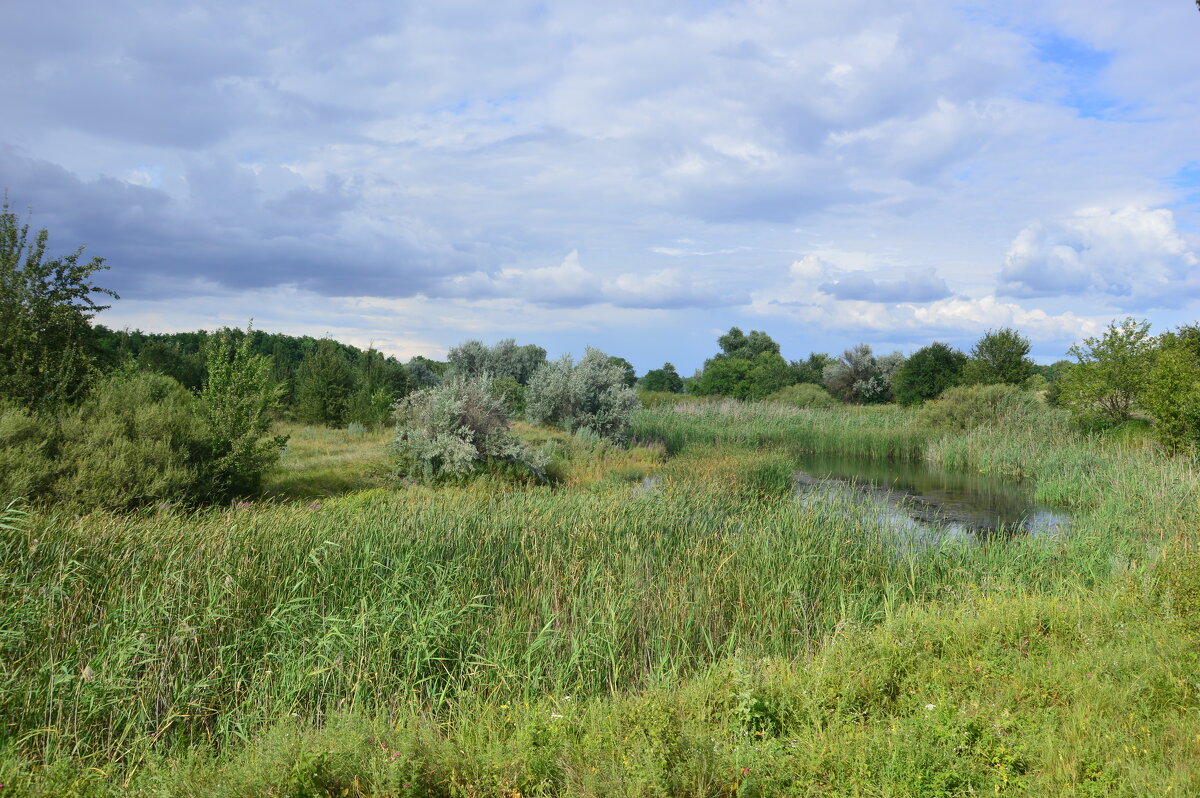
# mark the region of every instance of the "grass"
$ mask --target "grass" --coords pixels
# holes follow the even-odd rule
[[[1195,636],[1178,601],[1190,582],[1155,580],[1155,561],[1194,548],[1200,482],[1190,464],[1103,437],[990,429],[953,437],[918,427],[904,410],[793,411],[770,406],[683,405],[644,411],[636,426],[641,445],[621,450],[552,431],[520,428],[525,439],[555,449],[559,472],[555,487],[517,485],[493,479],[436,488],[381,483],[385,437],[293,429],[288,455],[262,503],[189,512],[164,507],[133,515],[13,515],[0,531],[0,780],[12,794],[368,795],[767,795],[1154,794],[1199,792]],[[830,505],[799,506],[791,497],[791,452],[816,447],[883,458],[900,454],[1032,480],[1042,494],[1069,497],[1078,514],[1071,534],[1056,538],[908,547],[848,494]]]

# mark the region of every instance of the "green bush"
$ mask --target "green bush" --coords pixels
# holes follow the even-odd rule
[[[822,387],[809,383],[798,383],[781,389],[768,396],[765,401],[773,402],[801,408],[826,408],[838,406],[840,402]]]
[[[918,415],[919,421],[932,427],[960,430],[970,429],[983,425],[1033,419],[1045,412],[1046,406],[1037,396],[1012,385],[1003,384],[961,386],[949,389],[938,399],[923,406]]]
[[[494,394],[490,377],[472,378],[452,377],[441,385],[414,392],[398,403],[395,416],[397,424],[394,444],[400,474],[432,482],[467,478],[483,467],[524,474],[544,481],[546,458],[524,446],[509,429],[509,415],[503,400]]]
[[[63,472],[55,489],[58,499],[76,507],[126,510],[157,501],[194,501],[204,498],[206,460],[210,450],[208,430],[195,397],[173,378],[145,372],[131,375],[121,373],[102,381],[77,410],[64,417],[61,427],[62,442],[59,461]]]
[[[56,432],[50,422],[15,405],[0,405],[0,503],[17,498],[35,499],[47,494],[56,479],[58,468],[55,461]]]

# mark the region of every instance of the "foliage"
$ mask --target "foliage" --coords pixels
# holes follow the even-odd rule
[[[490,389],[493,395],[502,401],[510,417],[516,418],[524,416],[526,409],[527,387],[510,376],[502,376],[492,380]]]
[[[269,435],[272,413],[279,399],[280,389],[271,379],[271,366],[268,357],[253,352],[249,326],[239,342],[229,332],[223,331],[209,338],[204,349],[206,360],[206,379],[200,395],[200,408],[207,426],[208,442],[205,470],[206,487],[202,495],[208,501],[253,494],[258,490],[265,472],[277,462],[286,442],[286,437]]]
[[[747,400],[759,400],[792,383],[793,373],[785,360],[776,352],[768,350],[759,353],[751,359],[736,357],[717,357],[709,360],[700,376],[689,385],[689,391],[697,395],[718,395]]]
[[[1154,420],[1156,436],[1167,449],[1174,452],[1191,449],[1200,443],[1200,337],[1191,333],[1194,328],[1183,328],[1175,333],[1167,333],[1160,337],[1159,349],[1149,370],[1140,403]]]
[[[779,403],[801,408],[827,408],[837,406],[841,403],[822,387],[809,383],[798,383],[780,389],[766,397],[766,401]]]
[[[944,392],[940,398],[924,405],[919,414],[920,421],[933,427],[954,430],[968,430],[981,426],[1036,419],[1044,406],[1036,395],[1015,386],[1004,384],[987,385],[968,385],[951,388]]]
[[[896,372],[892,380],[892,389],[896,399],[900,404],[913,405],[938,397],[947,389],[960,384],[967,359],[965,354],[942,342],[935,342],[914,352]]]
[[[477,340],[469,340],[449,350],[447,374],[469,379],[489,376],[495,379],[507,377],[522,385],[527,385],[533,374],[546,360],[546,350],[536,345],[518,346],[512,338],[499,341],[494,347],[489,347]]]
[[[810,383],[816,385],[823,385],[824,368],[837,360],[826,353],[811,353],[808,358],[802,361],[791,361],[789,365],[792,371],[794,381],[798,383]]]
[[[0,209],[0,397],[31,409],[52,410],[79,399],[86,391],[94,370],[89,319],[108,306],[96,305],[91,296],[104,293],[116,299],[116,293],[90,282],[94,272],[107,268],[100,257],[81,264],[82,247],[66,257],[46,259],[48,231],[43,228],[30,242],[28,224],[22,226],[6,201]]]
[[[1114,424],[1130,420],[1134,406],[1145,387],[1146,379],[1151,367],[1155,341],[1149,334],[1150,322],[1126,318],[1121,323],[1111,322],[1101,337],[1089,337],[1081,344],[1073,345],[1068,352],[1078,360],[1062,377],[1058,398],[1060,404],[1072,410],[1077,416],[1087,418],[1097,415]]]
[[[355,387],[355,376],[354,369],[332,340],[326,339],[319,342],[316,348],[309,353],[300,364],[296,382],[296,403],[295,412],[297,419],[304,422],[338,427],[345,423],[351,395]]]
[[[765,404],[729,402],[672,411],[687,445],[657,470],[658,485],[633,488],[625,472],[580,486],[460,485],[367,491],[310,502],[268,502],[184,512],[169,507],[132,515],[31,513],[20,532],[0,534],[1,694],[0,780],[12,794],[195,795],[557,795],[880,794],[880,784],[900,795],[974,794],[1130,796],[1197,793],[1200,765],[1185,753],[1196,737],[1195,638],[1178,626],[1178,600],[1148,601],[1146,557],[1173,540],[1195,547],[1199,484],[1191,464],[1064,431],[1022,433],[1024,425],[941,435],[979,448],[959,466],[974,471],[1014,450],[1039,491],[1049,485],[1083,498],[1071,534],[901,544],[854,495],[821,507],[799,507],[786,481],[794,440],[839,447],[852,435],[882,451],[906,436],[930,436],[906,407],[847,408],[819,413]],[[714,429],[743,440],[720,448],[704,444]],[[754,436],[768,421],[778,433],[769,446]]]
[[[733,358],[747,360],[753,360],[762,354],[767,353],[778,355],[781,347],[765,331],[752,330],[747,336],[737,327],[732,327],[728,332],[720,336],[717,341],[722,351],[714,358]]]
[[[676,393],[682,393],[684,388],[682,379],[673,364],[666,362],[662,368],[649,370],[642,378],[640,387],[644,391]]]
[[[207,469],[212,467],[210,434],[195,397],[174,379],[158,374],[118,372],[102,380],[84,402],[62,420],[59,465],[62,473],[55,488],[56,499],[78,508],[124,510],[164,501],[191,503],[209,498],[206,492],[212,481]]]
[[[635,370],[632,364],[625,359],[617,356],[609,356],[609,363],[621,369],[624,383],[627,387],[632,388],[636,387],[638,381]]]
[[[433,387],[439,384],[444,377],[449,367],[448,363],[443,363],[431,360],[422,356],[415,356],[404,367],[411,385],[416,389]]]
[[[43,414],[37,414],[16,404],[0,403],[0,502],[20,497],[34,499],[49,494],[58,475],[59,468],[56,462],[58,433],[52,420]]]
[[[640,406],[636,392],[626,385],[623,369],[612,364],[605,353],[590,347],[577,365],[568,354],[556,362],[542,365],[530,381],[527,397],[527,419],[534,424],[550,424],[569,430],[586,429],[606,439],[620,442],[626,439],[633,414]]]
[[[395,410],[396,428],[394,446],[397,455],[399,473],[429,482],[463,479],[488,466],[512,466],[539,480],[544,478],[545,459],[538,453],[528,450],[510,431],[508,411],[502,399],[493,392],[491,379],[486,376],[467,378],[452,376],[439,386],[419,390],[402,399]]]
[[[988,330],[973,347],[964,370],[964,382],[968,384],[1001,384],[1022,385],[1036,370],[1035,364],[1027,357],[1031,347],[1029,340],[1012,328],[1003,328],[996,330]]]
[[[850,349],[845,350],[840,358],[824,368],[823,383],[832,395],[845,402],[864,404],[885,403],[891,399],[891,378],[904,361],[903,355],[897,352],[877,358],[868,344],[862,343]]]

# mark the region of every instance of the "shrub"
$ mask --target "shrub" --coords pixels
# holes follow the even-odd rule
[[[509,416],[503,400],[493,393],[490,377],[468,378],[452,377],[441,385],[416,391],[401,401],[395,409],[396,433],[394,445],[397,456],[399,473],[429,482],[467,478],[484,466],[512,467],[539,480],[545,479],[546,458],[526,448],[509,429]]]
[[[345,423],[356,381],[356,375],[351,364],[337,342],[330,339],[323,339],[304,358],[300,364],[296,379],[296,418],[306,423],[339,427]]]
[[[1179,451],[1194,447],[1200,440],[1200,363],[1194,350],[1172,334],[1167,334],[1148,376],[1141,401],[1146,410],[1154,419],[1156,436],[1169,451]]]
[[[765,400],[800,408],[825,408],[834,407],[840,404],[838,400],[822,387],[809,383],[800,383],[783,388],[768,396]]]
[[[864,343],[844,351],[842,356],[825,367],[823,374],[823,383],[832,395],[845,402],[865,404],[888,402],[891,398],[891,380],[894,373],[904,362],[903,356],[898,352],[880,357],[874,355],[870,346]]]
[[[587,429],[606,439],[619,442],[626,439],[633,415],[640,405],[637,394],[625,384],[625,375],[622,368],[611,363],[607,355],[597,349],[589,348],[577,365],[569,355],[540,367],[531,380],[527,397],[527,418],[531,423],[555,425],[567,430]]]
[[[204,498],[210,446],[208,430],[196,398],[174,379],[158,374],[121,372],[102,381],[78,408],[62,420],[60,463],[63,472],[55,491],[58,499],[76,507],[124,510],[159,501],[192,501]]]
[[[996,384],[962,386],[949,389],[938,399],[923,406],[918,416],[919,421],[934,427],[960,430],[968,430],[984,424],[995,424],[1034,419],[1045,410],[1045,406],[1036,395],[1011,385]]]
[[[20,497],[32,499],[46,495],[56,479],[58,469],[54,457],[57,432],[47,420],[15,405],[0,405],[0,503]]]

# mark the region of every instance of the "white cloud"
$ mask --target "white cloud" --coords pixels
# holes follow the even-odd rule
[[[1114,210],[1089,208],[1062,219],[1031,224],[1019,233],[1010,246],[1000,276],[1000,291],[1015,297],[1027,297],[1095,295],[1120,310],[1143,310],[1152,308],[1177,307],[1200,294],[1200,258],[1178,230],[1173,213],[1167,209],[1129,208]]]

